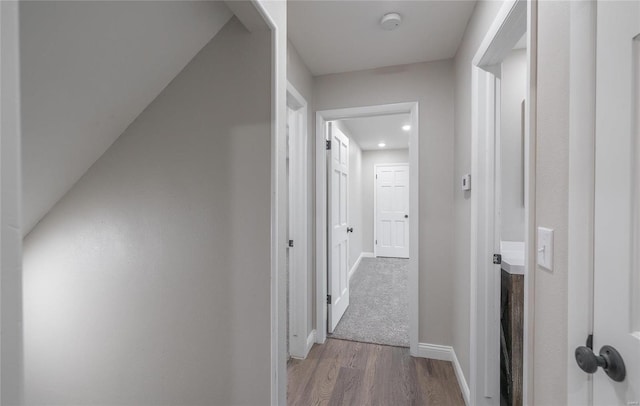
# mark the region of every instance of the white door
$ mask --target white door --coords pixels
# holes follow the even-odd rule
[[[393,165],[376,165],[375,186],[375,239],[374,244],[376,256],[386,257],[409,258],[409,164],[395,164]]]
[[[349,305],[348,264],[348,215],[347,211],[348,203],[349,159],[349,138],[330,122],[328,130],[331,147],[329,154],[328,200],[329,198],[328,211],[329,226],[328,235],[329,258],[328,263],[328,288],[330,299],[328,306],[328,332],[332,333]]]
[[[600,367],[594,374],[594,405],[640,405],[640,241],[638,237],[640,208],[639,191],[640,179],[640,43],[637,37],[640,32],[640,1],[599,1],[597,5],[597,47],[595,195],[594,286],[594,315],[593,350],[598,355],[604,346],[611,346],[622,355],[626,369],[626,376],[622,382],[613,381]],[[606,356],[611,359],[611,350]]]

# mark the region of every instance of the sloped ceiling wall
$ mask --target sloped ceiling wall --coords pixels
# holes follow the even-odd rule
[[[232,13],[223,2],[159,1],[89,1],[85,2],[69,1],[27,1],[20,4],[22,113],[23,219],[23,235],[27,234],[35,225],[107,149],[187,64],[217,33],[231,17]]]

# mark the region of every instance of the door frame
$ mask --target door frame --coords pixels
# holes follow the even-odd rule
[[[286,164],[286,153],[285,149],[287,116],[287,90],[286,67],[287,49],[286,26],[286,3],[276,2],[268,2],[264,0],[251,0],[246,2],[226,2],[236,16],[250,32],[257,30],[263,30],[266,23],[265,35],[270,35],[271,55],[271,116],[270,131],[271,147],[270,151],[271,161],[270,173],[271,181],[270,223],[271,227],[269,272],[271,277],[270,290],[270,378],[270,405],[286,405],[287,388],[286,307],[286,241],[287,231],[283,219],[287,215],[285,202]]]
[[[307,102],[304,98],[291,83],[287,80],[287,106],[296,116],[296,127],[293,131],[289,130],[289,156],[288,195],[289,234],[288,239],[294,241],[294,246],[289,248],[289,302],[288,307],[289,329],[289,355],[294,358],[306,358],[313,342],[309,342],[306,332],[308,319],[308,282],[307,249],[308,234],[307,229],[308,214],[307,148],[307,119]]]
[[[419,304],[418,280],[419,248],[419,140],[419,105],[417,101],[410,102],[316,111],[316,206],[315,210],[316,236],[316,327],[317,334],[316,342],[321,344],[326,341],[327,333],[327,306],[326,302],[327,288],[327,199],[326,128],[327,122],[341,119],[367,117],[391,114],[410,114],[412,130],[410,136],[409,154],[410,174],[410,253],[408,277],[409,295],[409,323],[410,353],[414,356],[418,356],[419,322],[418,316]]]
[[[593,377],[579,369],[575,363],[573,348],[585,345],[586,337],[593,332],[593,292],[594,258],[595,181],[596,40],[597,3],[590,1],[575,1],[570,4],[570,62],[569,165],[568,222],[568,290],[567,361],[567,386],[568,404],[593,405]]]
[[[472,63],[472,153],[472,166],[470,270],[470,403],[480,406],[498,404],[499,400],[499,331],[500,327],[498,294],[491,296],[491,292],[500,292],[500,275],[495,273],[492,257],[499,249],[496,242],[495,205],[495,141],[496,103],[495,90],[499,85],[494,68],[512,48],[516,41],[526,32],[527,54],[527,79],[525,117],[525,237],[524,322],[523,378],[524,405],[533,404],[533,327],[535,260],[535,169],[536,99],[537,1],[510,0],[504,2],[478,48]]]
[[[374,164],[374,179],[376,179],[374,186],[374,230],[373,237],[374,257],[378,257],[378,245],[376,244],[377,236],[377,219],[378,215],[377,210],[377,178],[375,178],[377,174],[377,169],[380,167],[401,166],[405,165],[408,167],[411,177],[411,165],[406,162],[402,163],[378,164]],[[409,201],[409,212],[411,209],[411,201]],[[409,185],[410,192],[411,194],[411,185]],[[411,235],[409,238],[411,244]]]

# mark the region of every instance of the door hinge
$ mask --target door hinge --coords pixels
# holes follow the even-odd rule
[[[327,304],[332,304],[332,299],[331,295],[327,295]]]
[[[326,140],[326,150],[331,150],[331,140]]]
[[[375,243],[377,246],[377,240],[376,238]]]
[[[498,265],[502,263],[502,255],[500,254],[494,254],[493,257],[493,264],[498,264]]]
[[[593,334],[589,334],[586,341],[586,347],[587,347],[592,350],[593,350]]]
[[[288,246],[290,247],[294,247],[294,240],[289,240],[288,242]]]

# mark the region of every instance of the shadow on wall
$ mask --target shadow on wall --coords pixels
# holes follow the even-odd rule
[[[270,254],[271,98],[271,32],[248,33],[234,17],[161,93],[26,238],[24,260],[25,399],[27,404],[217,404],[265,404],[270,397],[270,343]]]

